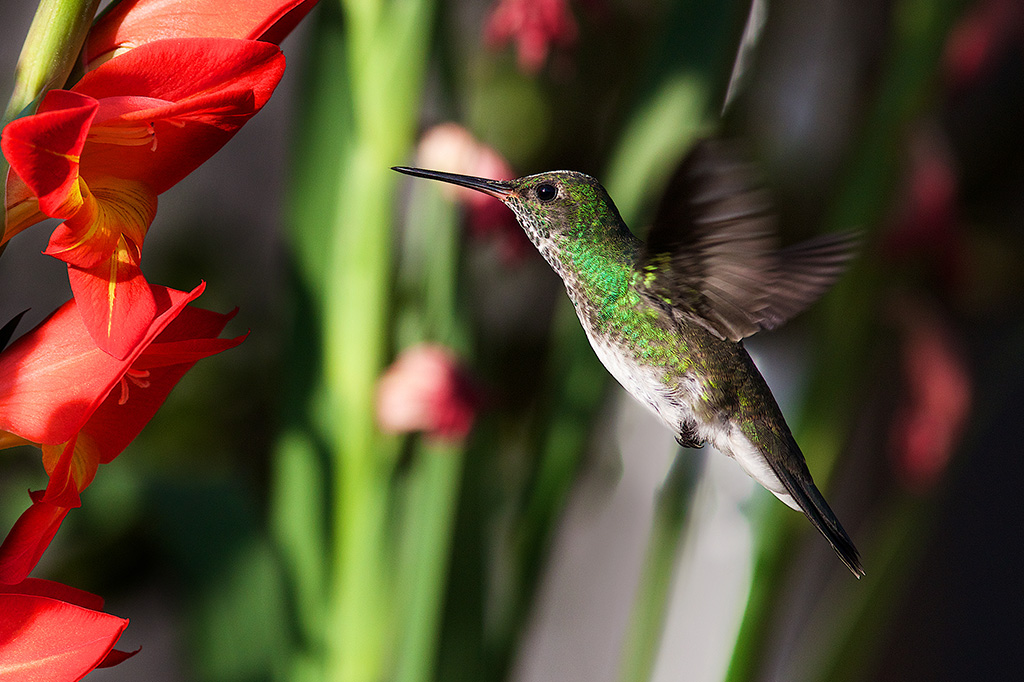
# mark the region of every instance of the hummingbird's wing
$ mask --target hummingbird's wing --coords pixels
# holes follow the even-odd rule
[[[836,280],[851,257],[858,238],[852,232],[827,235],[778,251],[776,224],[767,192],[755,182],[753,170],[725,141],[705,140],[696,145],[671,178],[638,263],[641,284],[649,295],[686,312],[693,319],[721,337],[737,341],[756,332],[777,327],[810,305]]]

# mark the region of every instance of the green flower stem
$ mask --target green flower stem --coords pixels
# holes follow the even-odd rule
[[[3,116],[3,125],[14,119],[47,90],[64,84],[80,51],[100,0],[41,0],[29,30],[16,68],[13,92]]]
[[[404,475],[398,536],[397,590],[400,613],[394,679],[399,682],[427,682],[434,678],[454,526],[466,446],[417,439]],[[401,241],[403,250],[398,270],[399,328],[397,332],[399,350],[423,341],[440,342],[465,358],[470,350],[458,295],[462,234],[459,213],[451,201],[443,198],[436,183],[413,182],[409,184],[409,223]]]
[[[424,444],[415,454],[405,502],[406,509],[401,551],[398,555],[400,574],[398,589],[403,630],[397,645],[396,682],[426,682],[433,679],[441,619],[441,610],[446,582],[452,534],[464,456],[462,445]]]
[[[635,682],[650,679],[660,646],[661,635],[668,609],[670,593],[677,560],[686,535],[683,530],[687,520],[693,493],[702,471],[705,453],[697,451],[684,451],[677,454],[663,486],[657,497],[651,532],[637,595],[633,605],[627,636],[623,646],[618,678],[624,682]]]
[[[427,0],[392,2],[363,0],[321,4],[309,86],[311,94],[298,144],[297,180],[292,204],[299,299],[309,303],[309,322],[323,325],[306,333],[321,350],[320,388],[306,391],[301,397],[308,413],[296,426],[311,430],[305,437],[290,436],[300,447],[283,448],[278,455],[296,458],[289,466],[296,479],[321,487],[327,511],[324,589],[317,597],[323,608],[323,621],[300,624],[300,634],[321,630],[316,641],[301,643],[294,671],[320,670],[324,679],[341,682],[379,681],[387,676],[393,664],[398,622],[405,615],[396,612],[395,563],[399,551],[393,540],[393,482],[400,441],[378,433],[374,411],[376,382],[390,352],[393,206],[397,178],[389,167],[405,159],[413,140],[433,7]],[[295,548],[302,540],[281,547],[293,578],[299,578],[308,558]],[[288,501],[274,501],[280,527],[295,527],[286,517]],[[307,586],[296,586],[297,604],[309,603],[313,595]],[[311,499],[295,499],[294,504],[305,506],[307,516],[317,512]],[[315,544],[318,530],[315,524],[305,531]],[[307,357],[294,358],[296,369],[309,364]],[[307,480],[320,469],[325,472],[321,482]],[[315,460],[318,450],[323,452],[323,467]],[[309,665],[307,656],[320,660],[318,665]],[[298,495],[295,483],[285,494]]]
[[[828,225],[829,231],[859,226],[868,231],[881,223],[898,173],[897,159],[907,127],[933,92],[937,67],[946,36],[964,3],[960,0],[903,0],[894,7],[892,50],[873,111],[869,117],[847,178],[841,188]],[[861,368],[872,366],[869,360],[883,274],[859,261],[822,303],[820,356],[815,364],[798,439],[813,458],[812,469],[824,489],[848,433],[848,418],[865,376]],[[727,678],[731,682],[756,679],[772,623],[771,618],[795,535],[806,531],[784,517],[785,510],[775,509],[762,520],[762,529],[751,593]],[[874,571],[871,554],[866,554],[865,568],[869,577]]]
[[[348,40],[348,79],[351,85],[352,144],[340,170],[338,200],[332,219],[336,227],[330,249],[332,264],[325,279],[328,294],[324,301],[324,368],[328,403],[336,420],[329,436],[333,470],[333,585],[329,595],[327,679],[352,682],[381,680],[388,668],[397,616],[392,588],[394,552],[388,545],[389,495],[397,442],[380,437],[375,426],[375,386],[388,350],[393,198],[397,178],[389,167],[404,156],[412,141],[432,10],[429,2],[359,2],[343,2]]]

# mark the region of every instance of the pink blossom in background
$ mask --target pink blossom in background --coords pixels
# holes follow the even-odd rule
[[[465,128],[453,123],[444,123],[433,127],[424,133],[417,148],[416,162],[420,167],[497,180],[508,180],[516,177],[509,163],[494,149],[480,142]],[[496,240],[503,259],[508,263],[517,262],[533,250],[528,238],[516,221],[513,213],[498,200],[468,188],[443,183],[438,187],[442,193],[466,207],[468,232],[475,238]]]
[[[421,344],[405,349],[379,379],[377,397],[377,418],[381,430],[387,433],[405,433],[422,432],[433,438],[448,441],[462,440],[471,430],[481,398],[480,392],[450,350],[440,345]]]
[[[524,72],[535,73],[543,66],[552,47],[568,47],[574,44],[578,33],[577,26],[566,0],[499,0],[488,19],[484,32],[485,43],[493,49],[498,49],[515,40],[519,66]]]
[[[961,435],[971,408],[972,381],[965,357],[958,347],[954,333],[945,320],[920,301],[905,296],[897,303],[894,315],[901,332],[901,362],[906,391],[893,421],[889,437],[889,449],[897,471],[906,486],[915,490],[926,490],[935,485],[944,472]]]

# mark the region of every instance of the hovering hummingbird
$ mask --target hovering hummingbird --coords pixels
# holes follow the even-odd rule
[[[746,472],[790,507],[803,512],[857,577],[864,575],[857,549],[811,478],[803,456],[767,384],[742,345],[742,339],[762,329],[774,329],[810,305],[837,279],[853,252],[857,237],[850,233],[829,234],[779,251],[767,193],[753,182],[753,171],[725,142],[708,140],[698,143],[678,168],[658,209],[646,244],[631,234],[605,189],[592,177],[573,171],[546,172],[506,182],[410,167],[394,167],[395,171],[474,189],[499,199],[511,209],[539,252],[562,279],[593,349],[611,374],[633,396],[660,417],[683,447],[700,447],[706,442],[737,461]]]

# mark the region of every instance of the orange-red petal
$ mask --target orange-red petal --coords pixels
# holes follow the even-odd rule
[[[159,312],[136,348],[125,359],[119,359],[99,349],[86,330],[75,299],[67,302],[42,323],[15,341],[0,354],[0,431],[7,431],[35,443],[56,445],[67,442],[79,432],[100,405],[117,386],[130,367],[191,301],[200,295],[206,285],[201,284],[188,293],[162,287],[152,287]]]
[[[216,37],[260,40],[275,43],[280,42],[315,5],[317,0],[248,0],[243,9],[233,0],[122,0],[110,12],[105,13],[89,33],[84,49],[85,68],[90,71],[117,54],[159,39],[198,37]]]
[[[52,90],[44,97],[37,114],[12,121],[4,130],[1,143],[3,152],[12,169],[38,199],[40,211],[51,217],[66,218],[76,213],[83,201],[78,186],[81,155],[89,128],[99,107],[95,99],[78,93],[62,90]]]
[[[85,608],[49,597],[30,594],[0,593],[0,682],[11,682],[29,680],[44,680],[56,682],[73,682],[80,679],[103,662],[128,624],[128,620]]]
[[[95,175],[129,177],[143,183],[159,194],[171,187],[215,153],[267,102],[284,71],[284,58],[278,47],[265,42],[219,38],[159,40],[134,49],[87,74],[73,89],[104,102],[83,153],[83,173],[88,179]],[[147,144],[110,144],[120,136],[135,141],[148,134]]]
[[[49,544],[69,511],[69,507],[61,507],[44,501],[44,491],[30,491],[32,504],[17,520],[0,547],[0,583],[11,584],[20,582],[30,573]],[[102,608],[102,602],[93,608]]]
[[[152,325],[157,309],[152,286],[145,279],[139,266],[140,252],[135,244],[121,236],[114,250],[107,259],[92,267],[84,268],[69,264],[68,272],[70,284],[84,324],[93,340],[100,349],[117,358],[125,358],[137,348]]]

